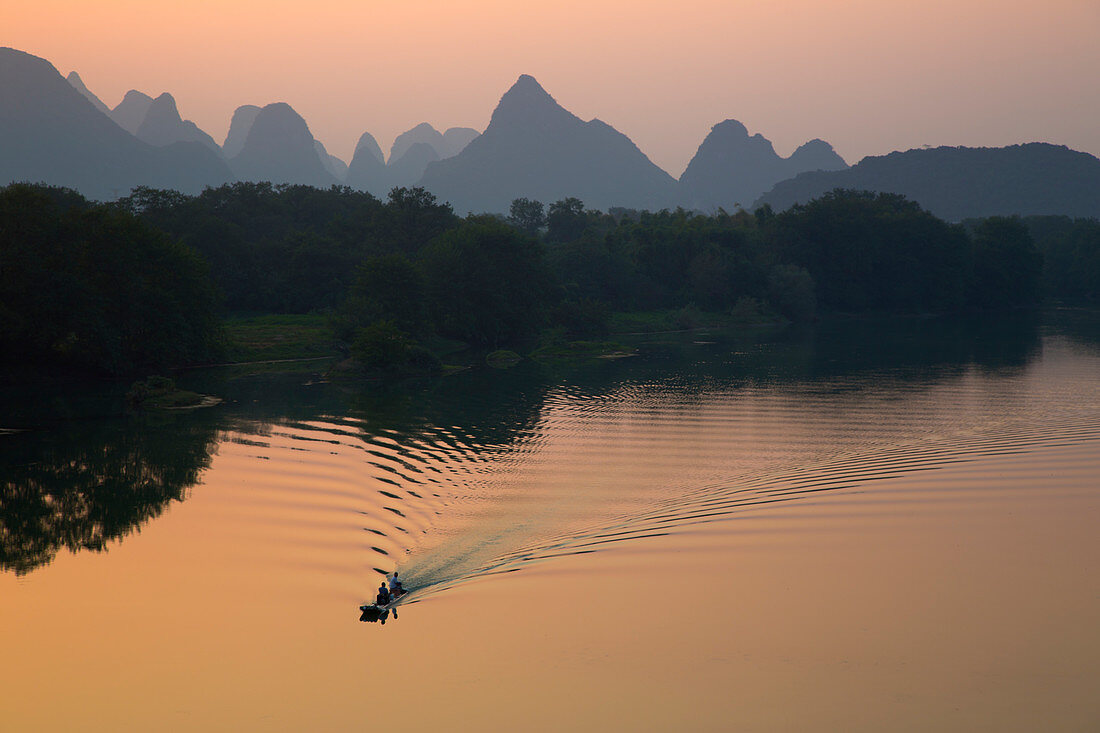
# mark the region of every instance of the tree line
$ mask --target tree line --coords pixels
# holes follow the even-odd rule
[[[219,314],[328,312],[336,333],[367,363],[433,366],[436,360],[421,344],[440,337],[478,346],[512,345],[550,328],[581,339],[606,334],[610,313],[686,308],[806,322],[821,312],[933,312],[1032,305],[1044,294],[1087,301],[1100,296],[1100,224],[1093,220],[993,218],[957,225],[946,223],[899,195],[838,190],[778,214],[769,208],[704,215],[688,211],[589,210],[575,197],[551,203],[516,198],[508,215],[458,215],[423,189],[395,188],[385,201],[352,189],[236,182],[192,196],[140,187],[113,205],[92,205],[70,190],[20,184],[0,190],[0,343],[11,354],[58,359],[115,374],[216,358],[220,344]]]

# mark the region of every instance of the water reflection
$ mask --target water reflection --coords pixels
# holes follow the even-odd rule
[[[1004,317],[877,319],[822,323],[811,329],[655,336],[636,339],[639,357],[570,364],[525,363],[506,371],[476,368],[448,378],[407,383],[326,383],[315,374],[266,374],[235,378],[217,370],[183,375],[182,385],[226,398],[215,411],[141,419],[114,417],[64,420],[89,413],[74,400],[46,399],[15,387],[1,395],[11,427],[56,425],[0,438],[0,568],[22,574],[49,562],[61,548],[101,550],[162,513],[172,501],[184,501],[222,439],[246,447],[281,466],[303,464],[334,487],[288,483],[280,497],[291,500],[283,523],[302,522],[302,510],[339,496],[339,517],[354,511],[368,540],[355,545],[378,574],[391,570],[417,548],[435,548],[419,557],[410,577],[424,585],[442,584],[475,572],[505,571],[513,561],[589,551],[593,545],[662,532],[670,518],[697,517],[781,498],[735,492],[775,490],[775,475],[751,474],[750,458],[789,466],[809,455],[790,445],[784,421],[746,412],[802,409],[809,395],[824,405],[819,429],[833,425],[828,409],[850,410],[861,405],[820,401],[822,394],[855,392],[897,395],[890,390],[930,389],[975,371],[991,375],[1017,374],[1041,354],[1041,333],[1061,332],[1065,321],[1023,312]],[[601,455],[623,449],[609,438],[644,444],[635,465],[662,454],[684,475],[670,475],[659,496],[615,510],[634,514],[578,529],[575,514],[609,501],[600,486],[603,479],[585,467],[629,472],[631,466],[606,466]],[[728,451],[746,462],[721,482],[701,469],[690,445],[681,447],[675,431],[700,418],[727,432],[733,419],[756,421]],[[490,500],[526,503],[528,515],[507,514],[494,525],[479,518]],[[476,531],[437,533],[457,515]],[[1072,334],[1095,334],[1095,318],[1075,320]],[[665,446],[633,423],[668,429]],[[551,435],[571,446],[568,455],[550,451]],[[723,432],[692,437],[724,444]]]
[[[0,464],[5,468],[0,483],[0,569],[23,575],[52,561],[60,549],[101,551],[161,514],[172,501],[184,502],[188,491],[211,460],[216,445],[217,425],[209,420],[190,415],[125,418],[67,422],[50,431],[29,431],[7,436],[0,443]]]

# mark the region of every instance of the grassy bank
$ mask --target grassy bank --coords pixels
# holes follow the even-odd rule
[[[703,328],[721,329],[742,327],[781,325],[789,321],[750,298],[744,298],[727,312],[706,312],[690,306],[676,309],[653,311],[622,312],[612,313],[607,321],[611,334],[640,334],[685,331]]]
[[[228,340],[228,361],[240,363],[341,356],[335,346],[333,333],[326,315],[303,315],[270,314],[258,316],[226,318],[225,329]]]

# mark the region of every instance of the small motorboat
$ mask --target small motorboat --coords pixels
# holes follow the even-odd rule
[[[396,615],[395,607],[406,600],[409,595],[409,591],[402,590],[391,598],[390,602],[386,604],[381,604],[373,603],[360,605],[361,615],[360,621],[376,622],[380,620],[383,624],[392,611],[395,619]]]

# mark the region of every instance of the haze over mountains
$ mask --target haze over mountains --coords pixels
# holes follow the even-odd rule
[[[198,193],[205,186],[218,186],[233,177],[219,157],[200,143],[179,142],[165,147],[152,146],[123,129],[62,77],[49,62],[22,52],[0,48],[0,182],[22,181],[43,182],[72,188],[95,198],[106,200],[127,194],[134,186],[144,185]]]
[[[744,125],[730,118],[714,126],[680,178],[684,199],[690,208],[712,210],[721,207],[732,211],[735,204],[745,208],[779,182],[806,171],[829,171],[846,169],[847,165],[828,143],[815,139],[800,146],[789,158],[782,158],[775,151],[771,142],[759,134],[750,136]]]
[[[181,114],[171,93],[155,97],[132,89],[114,109],[108,108],[73,71],[65,80],[48,61],[4,47],[0,51],[0,186],[19,179],[73,187],[91,198],[112,199],[139,185],[193,192],[239,179],[320,186],[347,185],[383,198],[395,186],[422,185],[459,212],[506,212],[513,198],[526,197],[549,203],[572,196],[591,208],[686,208],[708,212],[769,204],[778,210],[839,187],[903,193],[945,219],[1013,213],[1100,216],[1100,159],[1059,146],[1038,143],[994,149],[938,148],[867,158],[852,168],[823,140],[810,140],[785,159],[776,153],[770,141],[730,118],[713,126],[678,181],[655,165],[629,138],[598,119],[583,121],[561,106],[533,77],[523,74],[501,98],[484,133],[460,126],[441,132],[424,122],[395,138],[387,158],[369,131],[362,134],[350,163],[329,154],[301,116],[287,103],[238,106],[222,146]]]
[[[885,156],[869,156],[848,170],[808,172],[782,182],[758,200],[757,205],[768,204],[778,211],[810,200],[836,188],[844,188],[903,194],[941,218],[951,221],[999,215],[1035,215],[1058,214],[1076,217],[1100,217],[1100,159],[1088,154],[1045,143],[1030,143],[999,148],[942,147],[895,152]]]
[[[502,97],[485,132],[455,157],[428,166],[421,183],[441,199],[451,202],[458,211],[507,211],[511,200],[520,196],[550,202],[569,196],[581,198],[587,206],[604,209],[615,206],[659,209],[674,205],[677,198],[676,180],[652,163],[628,138],[600,120],[585,122],[560,106],[531,76],[523,75]]]

